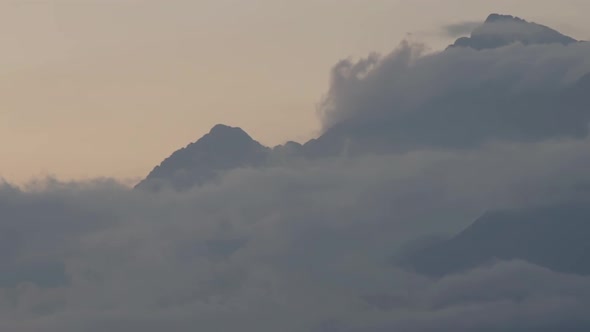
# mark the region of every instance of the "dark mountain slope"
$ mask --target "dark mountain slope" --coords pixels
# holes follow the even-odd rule
[[[215,179],[219,174],[236,168],[290,162],[292,158],[323,158],[337,156],[404,152],[417,149],[455,149],[476,148],[488,142],[500,140],[527,142],[564,138],[587,137],[590,119],[590,74],[568,84],[522,91],[514,88],[522,78],[509,73],[463,88],[449,91],[432,98],[425,98],[415,109],[398,111],[396,103],[378,104],[374,112],[359,115],[332,125],[321,136],[302,145],[292,142],[270,149],[257,142],[241,129],[220,125],[214,127],[211,132],[196,142],[175,152],[152,171],[136,188],[156,190],[167,184],[176,189],[184,189]],[[484,49],[504,46],[508,43],[519,42],[524,44],[549,43],[569,44],[576,41],[547,27],[506,15],[491,14],[482,25],[474,30],[471,37],[458,42],[456,46]],[[468,63],[465,68],[460,66],[449,74],[454,76],[457,71],[470,72]],[[442,57],[454,57],[453,49],[442,52]],[[373,94],[369,93],[367,103],[372,103]]]
[[[514,211],[504,211],[487,213],[466,229],[450,239],[436,243],[407,254],[401,261],[401,265],[426,275],[441,276],[466,270],[497,260],[523,260],[559,272],[583,275],[590,275],[590,208],[584,204],[567,205]]]
[[[525,45],[540,44],[558,44],[567,45],[578,41],[546,26],[526,21],[520,18],[508,15],[491,14],[484,23],[474,30],[470,37],[463,37],[458,39],[451,47],[468,47],[478,50],[491,49],[506,46],[517,42]]]
[[[215,125],[210,132],[197,141],[175,152],[158,166],[141,182],[135,187],[139,189],[158,190],[165,186],[170,186],[175,189],[182,190],[201,184],[216,178],[220,173],[242,167],[253,167],[263,165],[267,160],[271,150],[254,140],[245,132],[241,128],[231,127],[223,125]]]

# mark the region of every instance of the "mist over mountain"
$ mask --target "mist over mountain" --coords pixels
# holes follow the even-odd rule
[[[590,119],[590,63],[584,57],[590,54],[587,46],[550,28],[509,15],[491,14],[483,23],[476,26],[469,37],[462,37],[442,52],[425,55],[420,46],[404,43],[387,57],[373,56],[355,63],[343,61],[334,68],[331,89],[323,104],[325,130],[319,137],[302,144],[291,142],[270,149],[261,145],[240,129],[219,125],[197,142],[176,152],[153,171],[136,188],[152,190],[167,183],[173,188],[183,190],[215,180],[223,173],[242,168],[279,166],[290,160],[319,160],[327,158],[347,158],[375,154],[404,153],[423,150],[469,151],[500,142],[538,143],[567,139],[583,139],[587,138]],[[487,213],[451,239],[437,242],[408,253],[401,261],[402,265],[419,273],[441,277],[450,274],[463,272],[498,261],[522,260],[561,273],[590,275],[589,247],[586,240],[590,234],[590,213],[582,203],[553,207],[542,207],[525,210]]]
[[[475,148],[497,141],[528,142],[586,136],[590,101],[587,95],[589,66],[585,57],[589,52],[588,44],[571,42],[568,37],[554,38],[552,32],[538,25],[507,16],[492,15],[488,21],[474,30],[471,39],[457,42],[465,47],[451,47],[444,51],[427,54],[422,46],[404,43],[394,52],[386,56],[373,56],[356,62],[342,61],[333,70],[331,88],[323,104],[324,132],[313,145],[320,149],[339,151],[344,145],[359,153],[373,152],[378,153],[404,152],[419,149],[452,149]]]
[[[332,70],[330,86],[320,105],[322,134],[306,142],[290,142],[270,148],[263,145],[237,126],[215,125],[210,132],[166,158],[133,190],[113,179],[64,182],[49,178],[18,186],[0,180],[0,330],[12,332],[136,332],[176,331],[317,332],[457,332],[590,331],[590,134],[590,47],[545,26],[507,15],[491,14],[484,23],[458,25],[470,27],[469,35],[443,51],[429,52],[426,46],[405,41],[391,53],[338,62]]]
[[[320,136],[302,144],[293,142],[273,149],[263,147],[246,135],[207,135],[200,140],[176,152],[151,172],[137,188],[148,188],[147,182],[154,183],[170,182],[174,188],[187,188],[214,178],[217,174],[233,169],[266,165],[289,157],[313,159],[372,154],[402,153],[427,149],[475,149],[494,142],[534,142],[587,137],[590,118],[590,77],[589,46],[547,27],[508,15],[491,14],[484,23],[475,28],[470,37],[461,38],[445,51],[425,54],[422,46],[404,42],[388,56],[373,55],[355,63],[345,59],[332,69],[332,85],[322,104],[324,130]]]
[[[457,39],[451,47],[466,47],[478,50],[491,49],[510,45],[516,43],[520,43],[525,45],[554,44],[559,44],[566,45],[578,42],[578,41],[546,26],[527,21],[510,15],[492,14],[485,20],[485,22],[473,30],[470,37],[464,37]]]
[[[461,272],[498,261],[523,260],[558,272],[585,275],[590,275],[590,209],[586,202],[578,204],[571,204],[560,206],[543,207],[512,211],[496,211],[485,214],[464,230],[448,240],[440,241],[412,252],[402,259],[401,264],[421,273],[438,276]]]

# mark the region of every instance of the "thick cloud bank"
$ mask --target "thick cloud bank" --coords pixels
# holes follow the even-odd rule
[[[6,331],[192,331],[196,330],[285,331],[537,331],[547,327],[589,328],[586,312],[590,301],[590,278],[557,273],[522,261],[502,262],[434,280],[392,266],[391,259],[407,242],[433,233],[454,234],[488,209],[543,205],[558,201],[586,201],[588,193],[577,186],[589,182],[590,142],[584,140],[555,143],[494,145],[475,151],[451,152],[418,152],[405,155],[324,160],[280,167],[235,170],[216,183],[181,193],[173,192],[147,193],[129,190],[112,182],[76,183],[44,182],[23,190],[5,184],[0,191],[3,272],[11,272],[11,277],[0,277],[1,330]]]
[[[487,22],[475,30],[470,38],[445,51],[427,54],[423,46],[404,42],[392,53],[384,56],[376,55],[355,62],[350,60],[341,61],[332,71],[332,84],[321,108],[325,134],[318,139],[326,146],[348,140],[357,145],[359,150],[392,151],[404,151],[420,148],[453,148],[474,147],[497,140],[529,142],[560,138],[585,137],[588,133],[590,99],[587,92],[590,88],[590,44],[577,42],[547,28],[513,19]]]

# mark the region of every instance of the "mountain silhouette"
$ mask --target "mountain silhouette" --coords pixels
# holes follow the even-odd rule
[[[404,97],[391,97],[391,92],[380,86],[367,86],[373,82],[388,82],[379,73],[356,91],[364,99],[350,115],[328,126],[320,137],[305,144],[307,156],[320,157],[327,155],[405,152],[418,149],[455,149],[474,148],[493,141],[503,140],[529,142],[561,138],[579,138],[587,135],[590,116],[589,75],[562,85],[553,84],[559,79],[547,79],[547,87],[539,86],[527,90],[519,88],[523,78],[515,70],[496,75],[478,74],[487,70],[478,68],[479,62],[456,62],[448,60],[458,56],[474,59],[505,56],[510,57],[514,53],[508,52],[479,55],[480,50],[496,49],[515,43],[520,43],[525,46],[554,44],[566,46],[578,41],[550,28],[508,15],[491,14],[483,24],[474,30],[470,37],[461,38],[443,52],[428,58],[430,66],[439,65],[432,70],[446,73],[440,79],[452,82],[455,77],[478,75],[473,85],[460,86],[455,89],[438,86],[433,87],[447,92],[423,98],[408,109],[403,109]],[[471,48],[479,51],[475,54],[456,48]],[[514,51],[519,56],[527,53],[522,49]],[[430,81],[424,80],[418,87],[428,86]],[[345,109],[350,103],[345,99]],[[397,86],[392,82],[392,91]],[[397,66],[393,61],[391,67]],[[393,70],[391,75],[398,74]],[[408,74],[402,71],[401,76]],[[488,64],[484,60],[481,65]],[[454,67],[454,71],[446,70]]]
[[[222,173],[236,168],[261,166],[266,162],[271,150],[254,140],[242,129],[219,124],[213,127],[210,132],[197,141],[175,152],[152,170],[147,177],[136,186],[137,189],[144,189],[156,191],[168,186],[177,190],[186,190],[195,185],[199,185],[217,178]]]
[[[358,116],[338,122],[324,129],[322,135],[303,144],[291,142],[272,148],[264,146],[253,139],[242,129],[218,124],[201,139],[175,152],[152,171],[135,187],[139,189],[158,190],[167,186],[181,191],[217,179],[220,174],[240,167],[254,167],[289,161],[292,157],[312,159],[342,156],[406,152],[417,149],[461,149],[476,148],[491,141],[502,140],[528,142],[562,138],[578,138],[587,136],[590,119],[590,74],[552,90],[542,89],[520,92],[512,88],[519,83],[519,78],[509,74],[423,100],[419,106],[410,111],[389,109],[397,105],[370,105],[380,111],[367,115],[363,112]],[[469,37],[461,38],[448,49],[441,53],[443,58],[453,56],[455,47],[467,47],[480,50],[502,47],[517,42],[527,45],[534,44],[571,44],[577,41],[548,27],[508,15],[491,14]]]
[[[451,47],[468,47],[478,50],[491,49],[506,46],[515,43],[521,43],[525,45],[540,44],[558,44],[567,45],[578,41],[573,38],[562,34],[546,26],[527,21],[523,19],[509,15],[491,14],[482,25],[478,27],[472,32],[470,37],[464,37],[457,39]]]
[[[585,203],[519,210],[490,212],[484,215],[467,228],[450,239],[436,242],[410,252],[399,260],[400,265],[425,275],[438,276],[461,272],[488,263],[499,260],[523,260],[558,272],[582,275],[590,275],[590,217],[590,207]]]

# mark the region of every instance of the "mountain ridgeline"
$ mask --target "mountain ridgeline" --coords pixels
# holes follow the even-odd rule
[[[586,75],[573,83],[550,93],[542,90],[513,93],[506,81],[487,81],[485,85],[454,91],[426,100],[410,112],[390,110],[388,106],[381,106],[380,113],[366,118],[353,117],[342,120],[325,128],[322,135],[303,144],[292,142],[272,148],[261,145],[240,128],[218,125],[202,138],[175,152],[158,166],[142,181],[137,185],[137,189],[158,190],[167,187],[182,191],[215,180],[220,174],[237,168],[262,166],[290,158],[302,158],[313,159],[349,155],[374,154],[404,152],[420,148],[435,149],[455,149],[476,148],[488,142],[497,140],[534,141],[572,137],[585,137],[588,133],[590,94],[590,75]],[[467,48],[482,52],[518,43],[525,45],[546,45],[551,44],[568,45],[579,42],[548,27],[508,15],[492,14],[467,37],[461,37],[443,53],[459,48]]]
[[[546,26],[530,22],[520,18],[507,15],[491,14],[482,25],[473,30],[471,36],[459,38],[451,47],[468,47],[477,50],[492,49],[510,45],[514,43],[521,43],[526,45],[541,44],[559,44],[566,45],[579,42],[578,41]]]
[[[135,187],[139,190],[158,191],[165,189],[184,190],[216,181],[224,173],[241,168],[265,167],[300,159],[309,160],[368,154],[401,153],[418,149],[469,150],[497,141],[526,142],[587,137],[590,117],[590,74],[587,73],[556,87],[550,79],[550,88],[542,87],[530,90],[520,89],[522,80],[510,73],[500,78],[480,80],[478,84],[469,85],[424,99],[409,110],[397,110],[398,103],[387,104],[378,99],[370,116],[358,116],[371,110],[353,110],[350,116],[325,126],[322,135],[303,144],[291,142],[273,148],[265,147],[239,128],[216,124],[207,135],[170,155]],[[448,240],[439,241],[413,250],[396,262],[399,266],[422,274],[439,277],[473,268],[497,260],[523,260],[558,272],[585,275],[590,275],[590,209],[582,203],[522,210],[492,212],[484,215],[468,228]],[[543,52],[548,45],[564,48],[585,44],[545,26],[507,15],[492,14],[468,36],[460,38],[437,56],[446,68],[447,60],[459,56],[473,56],[475,52],[486,58],[485,52],[493,52],[510,54],[514,44],[521,48],[534,47],[534,52]],[[466,61],[458,61],[459,65],[457,75],[471,75],[474,65]],[[369,93],[368,99],[372,100],[376,95]],[[384,101],[389,98],[386,91]]]
[[[271,148],[262,145],[241,129],[218,124],[199,140],[175,152],[167,158],[136,186],[137,190],[156,191],[171,189],[181,191],[216,181],[224,173],[241,168],[266,167],[301,159],[305,160],[374,154],[398,153],[419,149],[472,150],[493,141],[534,142],[559,139],[587,137],[590,118],[590,74],[586,73],[556,89],[519,90],[520,79],[509,76],[487,80],[425,99],[410,111],[393,109],[385,103],[376,102],[374,114],[362,117],[353,115],[335,122],[324,128],[322,135],[303,144],[292,142]],[[487,213],[456,236],[410,250],[395,262],[398,266],[421,274],[438,277],[460,272],[498,260],[522,260],[562,273],[590,275],[590,209],[583,204],[574,204]],[[508,52],[512,45],[519,44],[521,48],[536,47],[535,52],[542,52],[548,45],[564,48],[583,43],[548,27],[508,15],[492,14],[468,36],[460,38],[437,56],[443,60],[463,54],[471,55],[475,52]],[[467,62],[466,67],[459,67],[460,71],[468,72],[474,67]]]
[[[557,272],[584,275],[590,275],[590,217],[590,208],[584,203],[572,203],[561,205],[490,212],[485,214],[468,227],[448,240],[435,241],[424,247],[414,249],[404,256],[399,258],[397,263],[406,268],[422,274],[439,277],[461,272],[497,261],[523,260]]]
[[[271,150],[252,139],[243,129],[221,125],[216,125],[207,134],[197,141],[175,152],[152,170],[145,180],[139,183],[135,188],[157,191],[167,187],[179,190],[186,190],[196,185],[201,185],[213,180],[223,172],[242,167],[255,167],[264,165],[268,158]]]

